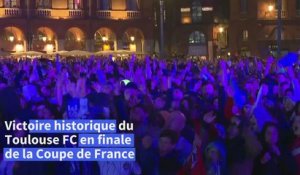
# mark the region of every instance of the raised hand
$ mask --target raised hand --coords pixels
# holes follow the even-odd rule
[[[279,150],[278,146],[274,145],[271,147],[273,153],[277,155],[278,156],[282,155],[281,154],[280,149]]]
[[[260,162],[262,163],[260,164],[264,164],[271,160],[272,157],[271,156],[269,152],[266,152],[263,157],[262,157]]]
[[[216,116],[213,111],[206,113],[203,118],[204,121],[209,124],[213,122],[216,118]]]

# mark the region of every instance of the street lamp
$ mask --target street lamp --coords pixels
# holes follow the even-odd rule
[[[224,28],[223,27],[219,27],[219,33],[223,33],[224,32]]]
[[[164,0],[160,0],[160,57],[163,58],[164,54]]]
[[[268,7],[268,11],[271,12],[274,10],[274,7],[271,3]]]
[[[103,36],[102,39],[104,42],[108,41],[107,37]]]
[[[130,37],[131,42],[134,42],[135,41],[135,37],[133,36]]]
[[[11,33],[11,34],[8,39],[9,39],[10,42],[13,42],[15,38],[14,37],[13,30],[12,32],[12,27],[10,27]]]
[[[44,36],[42,38],[43,42],[46,42],[47,38],[48,37]]]
[[[278,7],[278,11],[277,26],[277,53],[278,59],[281,55],[281,41],[282,25],[282,15],[281,17],[282,13],[281,15],[282,11],[282,0],[277,0]]]
[[[9,36],[9,41],[12,42],[14,41],[14,36]]]

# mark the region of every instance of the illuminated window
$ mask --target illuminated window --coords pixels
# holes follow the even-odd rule
[[[98,0],[98,9],[103,10],[111,10],[112,9],[112,5],[111,0]]]
[[[106,29],[101,29],[97,31],[94,36],[95,42],[95,44],[96,50],[101,51],[115,50],[115,44],[116,38],[114,33],[111,32],[113,31]]]
[[[77,41],[77,38],[75,34],[69,31],[66,33],[66,38],[64,38],[68,41]]]
[[[135,11],[139,10],[140,6],[139,8],[139,0],[127,0],[126,2],[127,10],[134,11]]]
[[[45,38],[47,38],[46,34],[40,31],[38,31],[35,39],[39,41],[42,41],[45,42]],[[46,39],[46,40],[48,40]]]
[[[248,11],[248,0],[240,0],[240,12],[243,13],[247,13]]]
[[[76,10],[77,9],[81,9],[82,7],[82,5],[81,0],[68,0],[68,8],[71,9]]]
[[[248,30],[243,30],[242,35],[243,42],[244,41],[248,41]]]
[[[196,23],[201,21],[202,19],[202,9],[201,2],[199,0],[195,0],[192,4],[192,18],[193,22],[197,22]]]
[[[193,44],[191,45],[195,44],[197,45],[200,44],[204,44],[206,43],[206,39],[205,36],[202,32],[196,31],[192,33],[189,37],[189,44]]]
[[[8,8],[18,8],[19,6],[19,1],[17,0],[5,0],[5,7]]]
[[[46,8],[51,8],[52,4],[51,5],[51,0],[38,0],[37,3],[37,7],[39,8],[43,8],[48,9]]]
[[[187,24],[191,23],[191,9],[189,8],[182,8],[180,9],[181,13],[181,20],[182,24]]]

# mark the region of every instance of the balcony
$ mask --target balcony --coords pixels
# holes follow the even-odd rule
[[[36,16],[41,17],[47,17],[45,18],[51,17],[51,10],[49,9],[37,9],[36,12]]]
[[[258,19],[267,20],[276,20],[278,17],[278,10],[273,10],[275,11],[258,11]],[[283,19],[288,17],[287,11],[286,10],[282,10],[284,11],[281,11],[281,18],[283,18]]]
[[[60,19],[72,19],[83,18],[84,16],[84,11],[82,10],[72,10],[66,9],[68,10],[54,9],[37,9],[35,14],[36,14],[37,17],[45,18]]]
[[[5,17],[20,17],[22,14],[22,10],[18,8],[0,8],[0,18]]]
[[[83,18],[84,16],[84,11],[82,10],[69,10],[69,17],[72,18]]]
[[[103,19],[110,19],[111,17],[111,11],[103,10],[99,11],[97,11],[97,17]]]
[[[105,19],[120,20],[118,19],[124,20],[128,20],[137,19],[141,18],[141,14],[140,11],[123,11],[107,10],[100,10],[98,11],[97,12],[97,17],[101,19]]]
[[[140,11],[127,11],[127,15],[128,19],[136,19],[141,18],[141,14]]]
[[[287,18],[287,11],[281,11],[281,18]],[[276,19],[278,16],[278,11],[276,9],[275,14]]]

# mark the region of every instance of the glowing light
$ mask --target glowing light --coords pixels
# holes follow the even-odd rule
[[[108,44],[104,44],[103,47],[103,51],[107,51],[111,50],[110,45]]]
[[[133,52],[136,52],[136,44],[130,44],[129,46],[129,50]]]
[[[103,42],[108,41],[108,38],[104,36],[103,38],[102,36],[102,40],[105,41]]]
[[[133,43],[135,41],[135,37],[133,36],[131,36],[130,39]]]
[[[77,41],[81,41],[81,38],[79,37],[78,36]]]
[[[213,11],[213,7],[204,7],[203,6],[202,11]]]
[[[181,12],[190,12],[191,11],[190,8],[181,8]]]
[[[45,43],[47,39],[47,37],[45,36],[43,36],[42,39]]]
[[[224,32],[224,28],[223,27],[219,27],[219,32],[222,33]]]
[[[274,10],[274,6],[273,5],[269,5],[268,7],[268,11],[271,12]]]
[[[9,36],[9,38],[8,38],[10,42],[13,42],[14,40],[14,36]]]
[[[54,46],[51,44],[47,44],[45,47],[46,52],[48,53],[52,53],[54,49]]]
[[[229,52],[226,54],[229,56],[231,56],[231,53]]]
[[[16,52],[23,52],[24,50],[24,46],[21,44],[16,44],[15,48]]]

